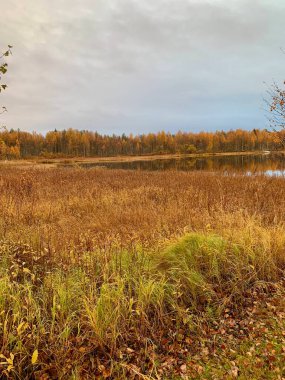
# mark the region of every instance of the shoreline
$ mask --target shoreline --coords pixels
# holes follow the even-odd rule
[[[121,156],[99,157],[78,157],[56,158],[42,158],[38,157],[30,158],[26,158],[15,160],[0,160],[0,165],[4,165],[31,166],[51,166],[63,164],[79,164],[84,163],[89,164],[104,163],[129,162],[145,161],[166,160],[172,159],[201,158],[209,158],[229,156],[249,156],[262,155],[281,154],[285,154],[285,151],[242,151],[240,152],[230,152],[208,153],[174,154],[164,154],[132,156]]]

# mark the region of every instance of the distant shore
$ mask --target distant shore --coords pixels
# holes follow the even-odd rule
[[[151,155],[121,156],[89,157],[76,157],[54,158],[48,158],[38,157],[28,158],[16,160],[1,160],[0,165],[34,166],[40,166],[45,165],[50,166],[54,166],[62,164],[75,164],[88,163],[92,164],[101,163],[130,162],[142,161],[163,160],[175,159],[196,158],[206,158],[228,156],[248,156],[274,154],[285,154],[285,151],[241,151],[239,152],[230,152],[208,153],[176,154],[159,154]]]

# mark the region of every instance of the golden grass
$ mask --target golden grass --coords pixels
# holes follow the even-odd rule
[[[139,241],[144,245],[153,244],[188,231],[220,230],[243,222],[244,217],[253,217],[264,226],[276,226],[285,221],[285,181],[281,178],[229,176],[213,175],[206,173],[163,172],[158,173],[117,171],[96,169],[89,170],[71,169],[28,170],[4,168],[0,174],[0,233],[4,239],[23,240],[37,249],[48,249],[50,253],[69,250],[70,246],[85,250],[117,244],[127,246]]]
[[[245,294],[252,289],[265,292],[282,278],[285,266],[285,182],[282,178],[227,176],[198,173],[166,172],[142,172],[68,169],[30,170],[2,168],[0,175],[0,311],[0,328],[2,363],[0,369],[4,376],[15,378],[61,379],[132,378],[159,378],[156,371],[159,366],[152,354],[159,351],[164,339],[174,339],[177,330],[189,335],[196,334],[203,318],[217,318],[226,307],[236,307],[243,304]],[[129,364],[127,357],[137,351],[137,362]]]

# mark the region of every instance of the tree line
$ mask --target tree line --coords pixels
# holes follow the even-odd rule
[[[248,131],[240,129],[227,131],[207,132],[194,133],[188,132],[167,133],[163,131],[156,133],[152,133],[137,135],[103,135],[96,132],[72,129],[64,130],[60,131],[56,130],[48,132],[44,135],[36,132],[31,133],[18,130],[2,130],[0,133],[0,159],[8,159],[38,157],[54,158],[59,157],[72,157],[79,156],[83,157],[104,156],[133,155],[175,154],[234,152],[250,151],[279,150],[283,149],[282,142],[285,137],[285,131],[281,132],[255,129]]]
[[[44,135],[35,132],[31,133],[12,129],[8,131],[4,126],[0,132],[0,159],[8,159],[36,157],[44,157],[48,158],[59,157],[70,157],[79,156],[83,157],[104,156],[133,155],[174,154],[234,152],[274,150],[280,150],[285,148],[285,89],[274,83],[268,90],[269,99],[265,100],[269,113],[269,119],[271,131],[254,129],[250,131],[240,129],[227,131],[206,132],[194,133],[180,131],[174,134],[163,132],[135,135],[104,135],[91,131],[71,129],[61,131],[53,130]],[[4,59],[12,54],[12,46],[8,45],[6,51],[0,56],[0,93],[6,89],[7,85],[1,83],[3,76],[7,73],[8,65]],[[0,113],[6,112],[6,107],[2,106]]]

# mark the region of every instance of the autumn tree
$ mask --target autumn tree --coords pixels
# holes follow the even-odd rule
[[[11,53],[12,46],[8,44],[8,47],[6,51],[1,55],[0,56],[0,93],[7,89],[7,85],[2,83],[1,84],[4,75],[6,74],[8,69],[8,65],[6,61],[5,62],[5,58],[9,56]],[[0,158],[6,158],[7,156],[8,149],[4,141],[0,138]],[[2,106],[0,110],[0,114],[1,114],[7,111],[6,107]],[[0,129],[3,128],[5,127],[0,127]]]
[[[5,58],[12,54],[12,50],[11,52],[12,46],[10,45],[8,45],[8,47],[6,51],[0,56],[0,93],[5,90],[6,90],[7,86],[6,84],[1,83],[2,80],[4,75],[7,73],[8,68],[8,64],[5,60]],[[6,111],[6,107],[2,106],[0,113],[2,113]]]
[[[273,84],[268,91],[269,96],[269,100],[265,100],[269,108],[269,121],[271,129],[277,134],[284,148],[285,146],[285,80],[281,86],[276,83]]]

